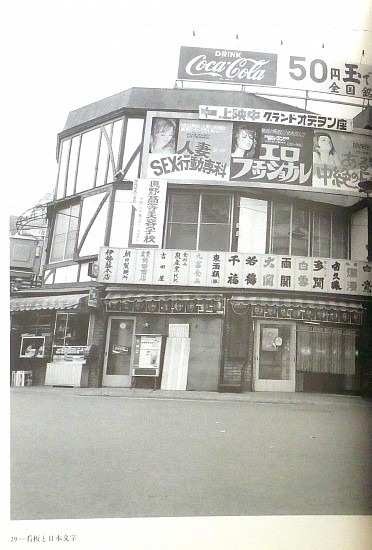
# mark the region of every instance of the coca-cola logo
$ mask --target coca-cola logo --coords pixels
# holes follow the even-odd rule
[[[181,54],[178,78],[182,79],[235,82],[245,84],[276,85],[277,62],[276,55],[252,52],[223,51],[219,50],[192,48],[185,47],[181,49]]]
[[[241,58],[233,60],[234,61],[207,60],[207,56],[202,54],[191,59],[187,65],[185,70],[188,75],[193,76],[206,75],[223,80],[231,80],[236,79],[240,80],[255,81],[261,81],[265,76],[265,71],[264,66],[268,64],[269,60],[258,60],[247,58]]]

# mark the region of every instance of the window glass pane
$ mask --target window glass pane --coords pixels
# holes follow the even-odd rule
[[[201,223],[229,223],[230,219],[230,196],[202,194]]]
[[[197,223],[198,219],[199,211],[199,195],[175,194],[171,196],[170,215],[170,222],[178,222],[193,223]]]
[[[50,262],[62,261],[68,259],[72,260],[76,241],[77,230],[79,218],[79,205],[74,205],[65,209],[63,209],[57,213],[50,255]]]
[[[242,197],[240,198],[239,219],[238,248],[238,252],[266,253],[267,218],[267,202],[265,201]]]
[[[96,181],[96,186],[104,185],[107,181],[108,170],[109,160],[109,153],[108,148],[107,141],[104,135],[102,133],[101,137],[99,150],[99,154],[98,167]],[[110,126],[106,126],[106,130],[108,133],[109,139],[111,130]]]
[[[70,144],[70,140],[62,141],[61,148],[59,166],[59,171],[57,185],[57,198],[62,198],[64,195],[64,188],[66,176],[67,164],[68,157]]]
[[[182,224],[174,223],[168,225],[167,244],[167,248],[172,249],[182,248],[188,250],[195,250],[197,242],[197,224]]]
[[[299,208],[294,205],[292,209],[292,238],[291,249],[290,253],[293,255],[302,256],[308,256],[309,252],[309,212],[307,209]]]
[[[208,224],[202,224],[200,227],[199,243],[198,250],[207,250],[226,251],[230,250],[230,225]]]
[[[79,161],[77,181],[77,192],[79,192],[94,187],[95,175],[100,129],[96,129],[82,134],[82,140]]]
[[[80,138],[80,136],[77,136],[72,139],[72,143],[71,147],[69,164],[66,196],[70,196],[70,195],[74,194],[74,188],[77,166],[78,153]]]
[[[54,337],[54,345],[73,346],[83,346],[87,344],[88,331],[89,325],[89,315],[83,314],[70,313],[66,314],[62,313],[57,313],[56,318],[56,325]]]
[[[330,257],[331,231],[331,217],[330,212],[323,211],[319,212],[314,212],[314,224],[313,247],[313,256],[326,257]]]
[[[118,165],[119,150],[122,131],[123,123],[123,119],[120,120],[113,123],[113,128],[111,140],[111,146],[113,154],[113,158],[116,169]]]
[[[284,204],[278,203],[273,206],[273,219],[271,252],[275,254],[289,254],[290,236],[291,214],[291,204]]]
[[[336,212],[332,212],[332,257],[337,258],[348,258],[348,226],[347,217],[341,215]]]
[[[128,121],[125,142],[124,154],[123,161],[123,169],[125,170],[129,161],[134,153],[138,147],[142,142],[142,136],[144,121],[143,119],[130,118]],[[140,154],[138,154],[132,165],[129,168],[125,175],[125,178],[130,180],[138,177],[139,173],[139,164]]]

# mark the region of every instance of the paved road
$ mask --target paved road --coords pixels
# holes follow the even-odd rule
[[[142,398],[140,393],[108,395],[81,390],[38,391],[34,388],[11,388],[11,519],[60,519],[254,515],[371,514],[371,458],[369,436],[371,432],[371,407],[358,400],[320,398],[313,402],[276,403],[247,401],[241,398],[185,399]]]

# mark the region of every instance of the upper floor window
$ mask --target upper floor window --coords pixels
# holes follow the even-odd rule
[[[62,209],[57,213],[55,221],[49,261],[50,263],[73,259],[75,248],[79,221],[80,205],[78,204],[74,204]]]
[[[166,247],[171,249],[178,248],[193,250],[215,250],[226,251],[230,250],[232,222],[232,199],[230,195],[202,193],[187,194],[183,193],[173,193],[170,198],[168,216]]]
[[[74,195],[80,192],[101,186],[114,181],[115,174],[121,171],[124,178],[131,180],[139,176],[139,160],[142,144],[142,137],[144,120],[140,118],[132,118],[120,119],[80,133],[62,141],[60,151],[56,199]]]
[[[349,225],[343,211],[337,209],[320,206],[302,206],[292,203],[276,202],[272,204],[271,219],[271,227],[270,252],[274,254],[286,254],[296,256],[307,256],[341,258],[348,258]]]

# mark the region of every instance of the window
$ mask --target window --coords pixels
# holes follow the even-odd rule
[[[54,227],[50,256],[50,263],[55,262],[73,259],[75,248],[77,233],[79,218],[79,212],[80,208],[79,204],[75,204],[60,210],[56,216]]]
[[[304,206],[281,202],[272,203],[270,252],[276,254],[287,254],[297,256],[308,256],[342,258],[348,258],[348,222],[342,209]]]
[[[184,193],[175,193],[170,197],[169,206],[167,232],[166,247],[171,249],[180,248],[191,250],[212,250],[229,251],[231,240],[231,225],[232,197],[228,195],[201,193],[188,194]]]
[[[347,258],[348,250],[348,226],[345,222],[345,216],[336,211],[328,210],[321,210],[314,213],[313,220],[313,255],[322,257]]]
[[[289,203],[279,203],[273,204],[272,212],[271,252],[275,254],[286,254],[302,256],[309,256],[309,229],[310,213],[309,209],[295,207]]]
[[[82,346],[87,345],[87,341],[89,324],[89,315],[73,313],[61,313],[57,312],[56,316],[54,338],[54,346]]]
[[[355,330],[305,325],[298,325],[297,330],[297,370],[304,372],[337,374],[355,374]]]
[[[92,129],[86,130],[62,141],[60,147],[59,166],[57,184],[57,198],[61,198],[85,191],[114,181],[115,175],[118,171],[124,170],[125,179],[132,179],[139,176],[139,163],[142,141],[142,136],[144,120],[137,118],[127,118],[120,119]]]

